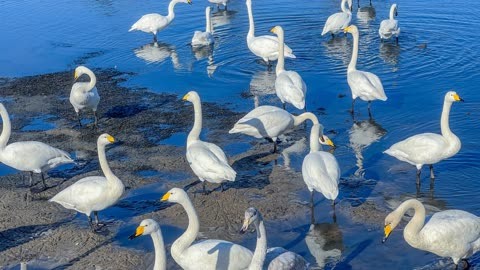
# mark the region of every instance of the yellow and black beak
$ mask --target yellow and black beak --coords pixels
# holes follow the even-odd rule
[[[350,31],[350,26],[346,27],[343,29],[344,34],[345,33],[346,33]]]
[[[248,219],[245,219],[242,227],[240,231],[240,234],[243,234],[247,232],[250,222],[250,221],[249,217]]]
[[[78,78],[79,77],[77,72],[75,69],[74,76],[74,80],[75,82]]]
[[[167,201],[169,198],[171,193],[169,192],[166,193],[162,196],[161,201]]]
[[[129,235],[129,240],[131,240],[139,236],[143,235],[144,231],[144,226],[138,226],[135,233],[130,236]]]
[[[107,135],[107,139],[110,143],[114,143],[115,141],[114,137],[110,135]]]
[[[384,228],[384,236],[382,240],[382,243],[385,243],[390,235],[392,231],[392,228],[390,224],[387,224]]]
[[[454,100],[457,101],[464,102],[464,100],[457,94],[454,95]]]
[[[191,0],[187,0],[187,3],[191,5],[192,3],[192,1]]]
[[[189,96],[188,92],[187,94],[183,96],[182,100],[185,101],[187,101]]]

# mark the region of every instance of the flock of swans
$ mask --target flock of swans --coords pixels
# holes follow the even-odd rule
[[[275,91],[284,108],[268,105],[258,106],[236,122],[228,133],[240,133],[260,139],[267,138],[273,143],[273,152],[277,152],[277,140],[279,136],[308,120],[312,122],[310,137],[310,151],[304,158],[302,166],[302,176],[311,196],[312,210],[314,191],[320,193],[334,204],[339,192],[340,167],[334,155],[321,149],[321,145],[335,146],[323,132],[323,127],[315,114],[307,111],[305,104],[307,85],[296,71],[285,70],[285,57],[295,58],[293,50],[285,44],[285,32],[280,25],[270,29],[276,36],[266,35],[256,36],[252,8],[252,0],[246,0],[249,23],[249,28],[246,39],[249,50],[268,64],[278,59],[276,67]],[[171,255],[177,264],[184,269],[308,269],[309,265],[301,256],[280,247],[267,249],[267,233],[261,213],[253,207],[246,210],[241,232],[246,232],[253,223],[257,234],[257,242],[254,252],[240,245],[227,241],[211,239],[195,242],[200,228],[199,218],[189,197],[183,189],[172,188],[160,200],[180,204],[188,215],[188,228],[171,246]],[[461,260],[468,266],[466,259],[480,249],[480,218],[472,214],[458,210],[445,210],[437,213],[425,224],[425,208],[418,200],[412,199],[404,202],[385,218],[384,243],[409,208],[416,212],[404,230],[404,239],[413,247],[431,252],[440,256],[452,258],[456,268]],[[103,134],[98,137],[97,146],[99,163],[104,176],[90,176],[77,181],[54,196],[50,201],[87,215],[92,231],[96,231],[103,225],[99,222],[98,213],[118,202],[124,193],[125,188],[122,182],[111,170],[107,162],[105,147],[116,141],[110,134]],[[445,95],[441,121],[441,134],[427,133],[417,134],[393,145],[383,153],[417,166],[417,184],[420,185],[420,171],[423,165],[430,165],[430,178],[434,178],[433,165],[458,153],[462,141],[449,129],[449,113],[453,103],[463,101],[456,92],[450,91]],[[200,140],[203,116],[200,97],[197,92],[191,91],[182,98],[194,105],[194,123],[186,141],[186,158],[193,172],[203,183],[203,190],[207,195],[206,182],[220,184],[223,192],[225,181],[235,181],[236,174],[223,150],[218,145]],[[11,133],[11,124],[6,108],[0,102],[0,111],[3,127],[0,137],[0,162],[21,171],[41,174],[45,186],[43,173],[60,165],[74,162],[68,153],[40,142],[26,141],[7,144]],[[350,33],[353,37],[353,50],[346,77],[352,96],[352,115],[355,100],[359,98],[369,103],[368,109],[370,114],[370,101],[387,99],[381,80],[373,73],[356,69],[360,38],[357,26],[351,25],[352,13],[352,0],[341,0],[341,12],[332,14],[327,20],[321,34]],[[74,79],[84,75],[90,78],[90,82],[77,82],[72,86],[70,100],[81,127],[80,111],[92,111],[95,118],[94,125],[97,126],[97,108],[101,99],[97,91],[95,74],[88,68],[81,66],[75,69]],[[154,270],[167,269],[167,257],[160,226],[153,219],[144,219],[130,239],[145,235],[151,235],[155,249],[155,259]],[[174,8],[177,3],[192,4],[191,0],[172,0],[168,7],[168,15],[164,16],[154,13],[142,16],[128,31],[138,30],[153,34],[156,43],[158,31],[167,27],[175,17]],[[396,18],[398,6],[393,4],[390,10],[390,18],[381,22],[378,33],[382,40],[395,37],[397,43],[400,32]],[[196,31],[191,42],[193,46],[208,46],[215,41],[210,17],[211,7],[206,7],[206,32]],[[306,112],[297,116],[290,113],[285,109],[287,103]],[[209,0],[210,2],[227,8],[228,0]],[[91,217],[92,211],[96,222]]]

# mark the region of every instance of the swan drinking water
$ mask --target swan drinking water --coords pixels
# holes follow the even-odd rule
[[[324,26],[323,30],[321,34],[322,36],[330,32],[333,37],[336,33],[340,32],[350,24],[352,16],[352,0],[341,0],[341,8],[342,12],[335,13],[329,16]],[[348,7],[345,6],[347,3],[348,2]]]
[[[155,254],[155,261],[154,265],[153,270],[167,270],[167,261],[163,238],[162,233],[160,227],[158,223],[152,219],[144,219],[136,229],[135,233],[128,238],[131,240],[142,235],[150,235],[153,241]]]
[[[390,11],[390,14],[389,19],[383,20],[382,21],[379,28],[379,34],[381,39],[388,39],[394,36],[396,37],[396,41],[398,42],[398,37],[400,33],[400,29],[398,26],[398,22],[399,21],[395,20],[395,16],[398,16],[398,9],[397,4],[392,4]]]
[[[212,34],[213,32],[213,25],[211,21],[211,8],[207,7],[205,12],[206,18],[206,31],[204,32],[199,31],[195,31],[191,43],[192,46],[207,46],[214,43],[214,39]]]
[[[94,125],[97,126],[98,119],[96,113],[97,109],[100,99],[97,89],[95,86],[96,82],[96,76],[91,70],[84,66],[80,66],[75,69],[74,75],[74,79],[76,80],[85,73],[90,78],[90,82],[77,82],[73,84],[71,91],[69,100],[73,107],[77,115],[78,120],[80,126],[82,126],[80,118],[80,110],[91,109],[93,112],[95,120]]]
[[[136,22],[132,25],[129,31],[137,30],[148,33],[152,33],[154,37],[154,42],[158,41],[157,40],[157,33],[167,27],[173,20],[175,16],[174,8],[177,3],[186,3],[190,4],[193,2],[190,0],[173,0],[169,3],[168,10],[168,16],[163,16],[157,13],[153,13],[144,15]]]
[[[422,203],[415,199],[411,199],[404,202],[399,206],[385,218],[384,237],[383,242],[385,242],[395,228],[399,223],[407,210],[412,209],[415,211],[414,215],[405,227],[403,235],[406,242],[412,247],[430,252],[442,257],[451,257],[457,269],[460,260],[464,261],[468,266],[466,259],[480,250],[480,217],[461,210],[447,210],[435,213],[425,225],[425,208]]]
[[[67,152],[53,147],[41,142],[35,141],[25,141],[15,142],[7,145],[9,139],[11,134],[11,124],[7,110],[1,102],[0,105],[0,115],[2,119],[3,127],[0,137],[0,161],[6,165],[20,171],[30,172],[30,185],[32,185],[33,177],[33,173],[37,173],[41,174],[42,181],[45,189],[46,185],[44,177],[44,172],[47,172],[52,169],[63,164],[74,163],[73,160]]]

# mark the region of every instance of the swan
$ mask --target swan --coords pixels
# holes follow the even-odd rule
[[[357,70],[356,67],[358,54],[359,40],[359,34],[358,29],[355,25],[351,25],[344,29],[344,33],[351,33],[353,37],[354,41],[353,50],[351,60],[348,66],[347,75],[347,81],[352,93],[352,108],[351,113],[354,114],[354,104],[357,97],[365,101],[369,101],[368,108],[370,118],[372,118],[370,108],[371,101],[379,99],[379,100],[386,101],[387,97],[385,94],[381,80],[374,74],[369,72],[361,71]]]
[[[350,24],[352,16],[352,0],[341,0],[341,8],[342,12],[335,13],[329,16],[324,26],[323,30],[321,34],[322,36],[330,32],[333,37],[336,33],[340,32]],[[348,7],[345,6],[347,3],[348,2]]]
[[[192,46],[207,46],[214,43],[214,39],[212,34],[213,32],[213,25],[211,21],[211,9],[210,7],[206,7],[205,16],[206,14],[206,31],[204,32],[199,31],[195,31],[191,43]]]
[[[90,82],[75,82],[72,87],[69,100],[73,107],[77,115],[78,120],[80,126],[82,126],[80,118],[80,110],[91,109],[93,112],[95,119],[94,125],[97,126],[98,119],[96,113],[98,105],[100,101],[100,97],[97,90],[96,86],[96,76],[91,70],[84,66],[80,66],[75,69],[74,75],[74,79],[76,80],[85,73],[90,78]]]
[[[27,141],[15,142],[7,145],[9,139],[11,134],[11,124],[8,113],[4,105],[0,102],[0,114],[3,124],[2,132],[0,136],[0,161],[6,165],[20,171],[30,172],[30,186],[32,185],[33,177],[33,173],[37,173],[41,174],[42,181],[45,189],[47,187],[45,182],[44,173],[49,171],[51,169],[63,164],[74,163],[74,161],[67,152],[53,147],[41,142],[35,141]]]
[[[264,269],[273,270],[303,270],[308,269],[308,264],[303,257],[293,252],[287,250],[281,247],[276,247],[267,249],[267,237],[262,215],[256,208],[250,207],[245,212],[245,218],[240,233],[246,233],[251,223],[254,224],[257,235],[257,241],[255,250],[250,264],[247,270],[260,270]]]
[[[461,149],[461,140],[450,130],[449,123],[449,116],[451,107],[453,102],[464,101],[455,91],[448,91],[445,96],[440,122],[441,128],[441,134],[427,133],[418,134],[410,137],[393,145],[388,149],[384,153],[416,166],[417,170],[417,185],[420,185],[420,177],[421,169],[424,164],[430,164],[430,175],[431,179],[435,178],[433,171],[433,164],[453,156]]]
[[[278,56],[278,38],[274,36],[270,36],[266,35],[255,37],[255,29],[253,15],[252,13],[251,0],[246,0],[246,4],[248,12],[249,22],[249,30],[247,36],[247,45],[251,52],[257,56],[262,58],[268,65],[270,60],[271,61],[277,60]],[[285,57],[296,58],[294,54],[292,53],[292,49],[285,45],[284,54]]]
[[[83,178],[61,191],[48,201],[55,202],[65,207],[87,215],[90,226],[93,232],[101,226],[98,219],[98,212],[107,208],[115,204],[124,193],[124,186],[121,180],[114,175],[109,166],[106,159],[105,146],[116,141],[111,135],[105,133],[99,136],[97,143],[98,155],[100,166],[105,176],[91,176]],[[93,224],[91,216],[92,210],[94,214],[96,223]]]
[[[395,16],[398,16],[398,9],[397,4],[392,4],[391,8],[390,9],[390,14],[389,19],[383,20],[382,21],[378,32],[382,40],[384,39],[388,39],[395,35],[396,38],[397,43],[398,41],[398,37],[400,33],[400,29],[398,26],[398,22],[399,21],[395,20]]]
[[[196,242],[192,245],[198,234],[199,230],[199,222],[197,214],[186,192],[182,189],[176,188],[171,188],[161,199],[161,201],[166,201],[180,204],[185,210],[187,214],[189,222],[187,229],[171,246],[171,255],[178,265],[185,270],[213,270],[218,269],[227,270],[246,269],[249,265],[252,259],[252,252],[248,249],[244,247],[227,241],[219,240],[204,240]]]
[[[285,109],[285,102],[289,103],[298,109],[305,109],[305,99],[307,87],[301,76],[297,72],[293,71],[286,71],[284,68],[284,32],[282,26],[274,26],[270,31],[278,35],[278,52],[279,56],[276,68],[276,76],[275,85],[276,93],[282,102],[283,106],[283,109]]]
[[[323,135],[323,126],[317,122],[312,127],[310,137],[310,152],[304,159],[302,165],[302,173],[303,179],[311,195],[312,223],[314,219],[313,214],[314,206],[313,201],[314,191],[320,192],[322,194],[328,199],[332,201],[332,206],[335,206],[335,200],[337,197],[339,192],[338,188],[339,180],[341,173],[337,160],[331,153],[320,150],[320,145],[318,139],[320,135]],[[333,219],[336,218],[334,213]]]
[[[129,30],[129,32],[137,30],[148,33],[152,33],[154,38],[154,42],[158,41],[157,40],[157,32],[162,30],[168,26],[173,20],[175,16],[174,8],[177,3],[186,3],[190,4],[193,2],[190,0],[173,0],[169,3],[168,10],[168,16],[163,16],[157,13],[152,13],[144,15],[136,22],[133,24]]]
[[[415,199],[409,199],[399,206],[385,218],[384,237],[382,242],[384,243],[401,220],[407,210],[412,209],[416,212],[404,229],[404,239],[412,247],[430,252],[442,257],[451,257],[457,269],[460,260],[464,261],[467,266],[469,265],[466,259],[480,250],[480,217],[461,210],[447,210],[438,212],[432,215],[429,221],[425,225],[425,208],[421,202]]]
[[[217,9],[219,10],[219,6],[220,4],[224,6],[224,10],[227,10],[227,3],[230,1],[228,0],[208,0],[209,2],[217,5]]]
[[[264,105],[254,109],[235,123],[234,127],[228,132],[231,134],[236,133],[240,133],[258,138],[268,138],[272,140],[274,144],[273,152],[275,153],[277,149],[277,137],[282,134],[309,119],[313,122],[318,122],[317,117],[312,113],[306,112],[298,116],[295,116],[280,108],[274,106]],[[319,137],[320,143],[333,146],[333,144],[329,138],[325,136]]]
[[[187,143],[186,158],[195,174],[203,183],[204,194],[206,193],[205,186],[205,181],[221,184],[222,191],[224,190],[223,183],[225,181],[234,181],[236,177],[236,172],[230,167],[226,156],[222,149],[215,144],[202,141],[199,137],[202,127],[202,111],[200,98],[197,92],[193,91],[189,91],[183,98],[183,100],[191,102],[194,107],[195,118],[193,127],[187,138]]]
[[[144,219],[136,229],[135,233],[130,236],[128,240],[131,240],[142,235],[150,235],[153,241],[155,253],[155,261],[154,265],[153,270],[166,270],[167,268],[166,264],[167,264],[166,252],[165,249],[162,234],[160,227],[158,223],[152,219]]]

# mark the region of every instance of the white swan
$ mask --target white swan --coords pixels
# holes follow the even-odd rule
[[[264,269],[273,270],[303,270],[308,269],[308,263],[303,257],[293,252],[287,250],[281,247],[276,247],[267,249],[267,237],[262,215],[256,208],[250,207],[245,212],[245,216],[242,228],[241,227],[240,233],[246,233],[251,223],[254,224],[257,235],[256,247],[250,264],[247,270],[260,270]]]
[[[462,260],[468,265],[466,259],[480,250],[480,217],[461,210],[446,210],[433,214],[429,221],[425,225],[425,208],[422,203],[415,199],[411,199],[404,202],[396,209],[385,218],[384,238],[382,242],[385,242],[393,230],[398,225],[406,211],[413,208],[415,212],[413,217],[406,226],[403,233],[405,241],[412,247],[430,252],[442,257],[451,257],[457,269],[460,260]]]
[[[95,119],[94,125],[97,126],[98,119],[96,113],[98,105],[100,101],[100,97],[97,90],[96,86],[96,76],[91,70],[84,66],[80,66],[75,69],[74,75],[74,79],[76,80],[85,73],[90,78],[90,82],[75,82],[72,87],[69,100],[73,107],[77,115],[78,120],[80,126],[82,126],[80,118],[80,110],[91,109],[93,112]]]
[[[105,176],[91,176],[83,178],[61,191],[51,199],[49,201],[58,203],[64,207],[87,215],[91,229],[94,230],[98,229],[100,225],[98,218],[98,212],[107,208],[115,204],[124,193],[124,186],[121,180],[114,175],[109,166],[106,159],[105,146],[114,142],[114,138],[108,134],[103,134],[98,137],[97,144],[98,155],[100,166]],[[94,225],[90,215],[93,210],[96,222]]]
[[[464,100],[454,91],[448,91],[445,96],[440,122],[441,128],[441,134],[427,133],[418,134],[410,137],[393,145],[388,149],[384,153],[416,166],[417,170],[417,184],[420,184],[420,177],[421,169],[424,164],[430,164],[430,178],[434,179],[433,164],[453,156],[461,149],[461,140],[450,130],[449,123],[449,116],[451,107],[453,102],[462,101]]]
[[[330,32],[332,36],[337,33],[340,32],[350,24],[352,16],[352,0],[341,0],[341,8],[342,12],[335,13],[329,16],[324,26],[323,30],[321,34],[322,36]],[[348,2],[348,7],[345,6],[347,3]]]
[[[339,192],[338,188],[339,180],[341,173],[337,160],[331,153],[320,150],[320,145],[318,139],[320,135],[323,135],[323,126],[319,124],[318,121],[312,126],[310,137],[310,152],[304,159],[302,165],[302,175],[307,187],[311,194],[312,219],[313,221],[313,202],[314,190],[324,195],[327,199],[332,200],[332,205],[334,205]]]
[[[188,196],[184,190],[177,188],[173,188],[162,197],[161,201],[166,201],[180,204],[185,210],[187,214],[189,222],[187,229],[171,246],[171,254],[176,263],[185,270],[214,270],[218,269],[227,270],[246,269],[249,265],[252,259],[252,252],[248,249],[244,247],[227,241],[219,240],[207,240],[199,241],[192,245],[198,234],[199,230],[199,222],[197,214]]]
[[[169,3],[168,10],[168,16],[163,16],[157,13],[153,13],[144,15],[136,22],[133,24],[129,30],[129,32],[132,31],[137,30],[148,33],[152,33],[154,37],[154,42],[158,41],[157,40],[157,33],[167,27],[173,20],[175,16],[174,10],[174,6],[178,3],[186,3],[190,4],[193,2],[190,0],[173,0]]]
[[[381,39],[388,39],[395,35],[396,38],[397,43],[398,41],[398,37],[400,33],[400,29],[398,26],[398,22],[399,21],[395,20],[395,16],[398,16],[398,9],[397,4],[392,4],[391,8],[390,9],[390,14],[389,19],[383,20],[382,21],[380,25],[378,33],[379,33]]]
[[[249,50],[257,56],[262,58],[268,65],[270,60],[271,61],[277,60],[278,56],[278,37],[266,35],[255,37],[255,29],[253,15],[252,13],[251,0],[246,0],[246,4],[248,12],[249,20],[249,30],[247,36],[247,43]],[[285,57],[296,58],[294,54],[292,53],[292,49],[285,45],[284,54]]]
[[[208,0],[209,2],[217,5],[217,9],[219,9],[219,6],[220,4],[223,5],[225,10],[227,10],[227,3],[230,1],[228,0]]]
[[[355,25],[351,25],[344,29],[344,32],[348,32],[352,34],[354,41],[353,50],[351,60],[348,66],[347,75],[348,84],[351,90],[352,94],[352,109],[351,113],[354,114],[354,104],[357,97],[365,101],[369,102],[368,107],[369,115],[371,119],[370,106],[371,101],[375,100],[379,100],[386,101],[387,97],[385,94],[381,80],[374,74],[369,72],[361,71],[357,70],[356,67],[358,55],[359,41],[359,34],[358,29]]]
[[[7,110],[1,102],[0,105],[0,114],[3,124],[3,128],[0,137],[0,161],[6,165],[20,171],[30,172],[30,185],[32,185],[33,178],[31,174],[36,173],[41,174],[43,184],[46,189],[46,185],[43,173],[63,164],[74,163],[74,162],[68,153],[59,149],[53,147],[41,142],[35,141],[27,141],[15,142],[7,145],[9,139],[11,134],[11,124]]]
[[[191,43],[192,46],[207,46],[214,43],[214,39],[212,34],[213,32],[213,25],[211,21],[211,9],[210,7],[206,7],[205,13],[206,17],[206,31],[204,32],[199,31],[195,31]]]
[[[276,93],[282,102],[284,110],[285,108],[285,102],[289,103],[298,109],[305,109],[305,99],[307,87],[301,76],[297,72],[293,71],[286,71],[284,68],[284,33],[283,28],[279,26],[276,26],[269,31],[278,35],[278,52],[279,56],[276,68],[276,76],[275,85]]]
[[[280,108],[274,106],[264,105],[265,106],[260,106],[254,109],[235,123],[234,127],[229,132],[230,134],[235,133],[240,133],[258,138],[268,138],[272,140],[274,144],[273,152],[276,152],[277,148],[277,137],[287,131],[309,119],[313,122],[318,121],[316,116],[312,113],[306,112],[298,116],[295,116]],[[333,144],[327,136],[318,137],[322,144],[330,145],[333,146]]]
[[[155,261],[154,265],[153,270],[167,270],[167,261],[163,238],[161,230],[159,224],[155,220],[151,219],[144,219],[136,229],[136,232],[128,238],[131,240],[142,235],[150,235],[153,241],[155,254]]]
[[[194,107],[195,118],[193,127],[187,138],[187,146],[186,157],[193,171],[203,183],[203,188],[205,193],[205,181],[213,183],[220,183],[223,191],[223,181],[234,181],[237,173],[232,169],[228,163],[228,159],[222,149],[215,144],[202,141],[199,137],[202,127],[202,111],[200,98],[197,92],[191,91],[183,97],[183,99],[192,103]]]

